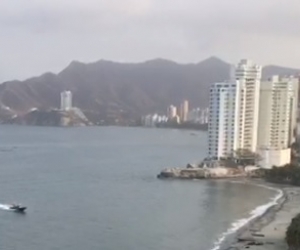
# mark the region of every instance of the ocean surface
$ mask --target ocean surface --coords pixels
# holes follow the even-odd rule
[[[245,184],[222,181],[203,181],[158,180],[156,176],[162,168],[179,166],[199,162],[206,154],[206,133],[180,130],[107,127],[69,128],[57,128],[6,126],[0,126],[0,250],[93,250],[97,249],[110,250],[204,250],[215,249],[226,233],[234,231],[257,207],[267,203],[276,195],[276,191]],[[7,205],[14,202],[28,206],[27,214],[18,214],[7,210]]]

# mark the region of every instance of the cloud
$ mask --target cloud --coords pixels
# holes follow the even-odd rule
[[[210,55],[220,56],[229,61],[234,62],[241,57],[249,57],[263,64],[268,63],[274,63],[298,67],[300,32],[298,25],[300,18],[299,12],[300,0],[253,0],[249,1],[239,0],[105,0],[0,0],[0,46],[1,50],[0,65],[0,80],[5,80],[13,78],[24,78],[39,74],[46,71],[53,71],[57,72],[67,65],[71,60],[93,61],[102,58],[121,61],[139,61],[157,57],[163,57],[181,62],[194,62],[199,61]]]

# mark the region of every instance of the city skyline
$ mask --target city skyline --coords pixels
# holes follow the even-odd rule
[[[234,156],[237,150],[241,149],[253,153],[257,153],[261,156],[260,163],[263,167],[270,168],[273,166],[282,166],[291,162],[291,146],[295,139],[295,133],[297,121],[298,97],[299,79],[294,77],[289,77],[283,78],[278,76],[274,76],[267,81],[261,81],[261,66],[254,63],[252,61],[243,59],[231,70],[231,79],[227,81],[212,84],[210,91],[209,117],[208,132],[208,157],[219,159]]]
[[[160,115],[157,113],[149,114],[145,116],[142,117],[142,124],[147,127],[154,127],[161,123],[182,124],[188,123],[193,124],[208,124],[208,118],[209,112],[208,107],[206,108],[197,108],[189,109],[189,104],[188,100],[183,100],[178,107],[174,105],[169,105],[166,110],[166,113],[164,114],[161,113]]]

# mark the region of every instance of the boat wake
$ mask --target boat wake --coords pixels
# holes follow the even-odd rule
[[[6,204],[0,204],[0,210],[10,210],[10,206]]]
[[[267,210],[274,206],[278,204],[278,201],[282,198],[284,194],[282,190],[262,185],[256,185],[258,186],[272,190],[277,191],[277,195],[273,198],[272,198],[270,202],[264,205],[262,205],[256,208],[252,211],[251,210],[250,215],[248,218],[244,218],[236,221],[232,223],[230,228],[224,233],[220,236],[218,240],[214,243],[214,248],[213,246],[212,250],[219,250],[226,239],[226,238],[235,233],[236,233],[245,226],[252,221],[257,218],[263,215],[267,212]]]

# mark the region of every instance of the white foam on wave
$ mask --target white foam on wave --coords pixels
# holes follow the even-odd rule
[[[10,210],[10,206],[5,204],[0,204],[0,209],[5,210]]]
[[[222,244],[226,238],[239,230],[245,226],[250,222],[258,217],[262,216],[268,209],[278,204],[278,201],[282,198],[284,194],[282,190],[280,189],[275,188],[263,185],[255,185],[272,190],[276,191],[279,193],[273,198],[272,198],[270,202],[264,205],[259,206],[252,211],[251,210],[250,215],[248,218],[244,218],[236,221],[232,223],[230,228],[224,233],[220,236],[218,240],[214,243],[214,248],[213,246],[212,250],[219,250]]]

